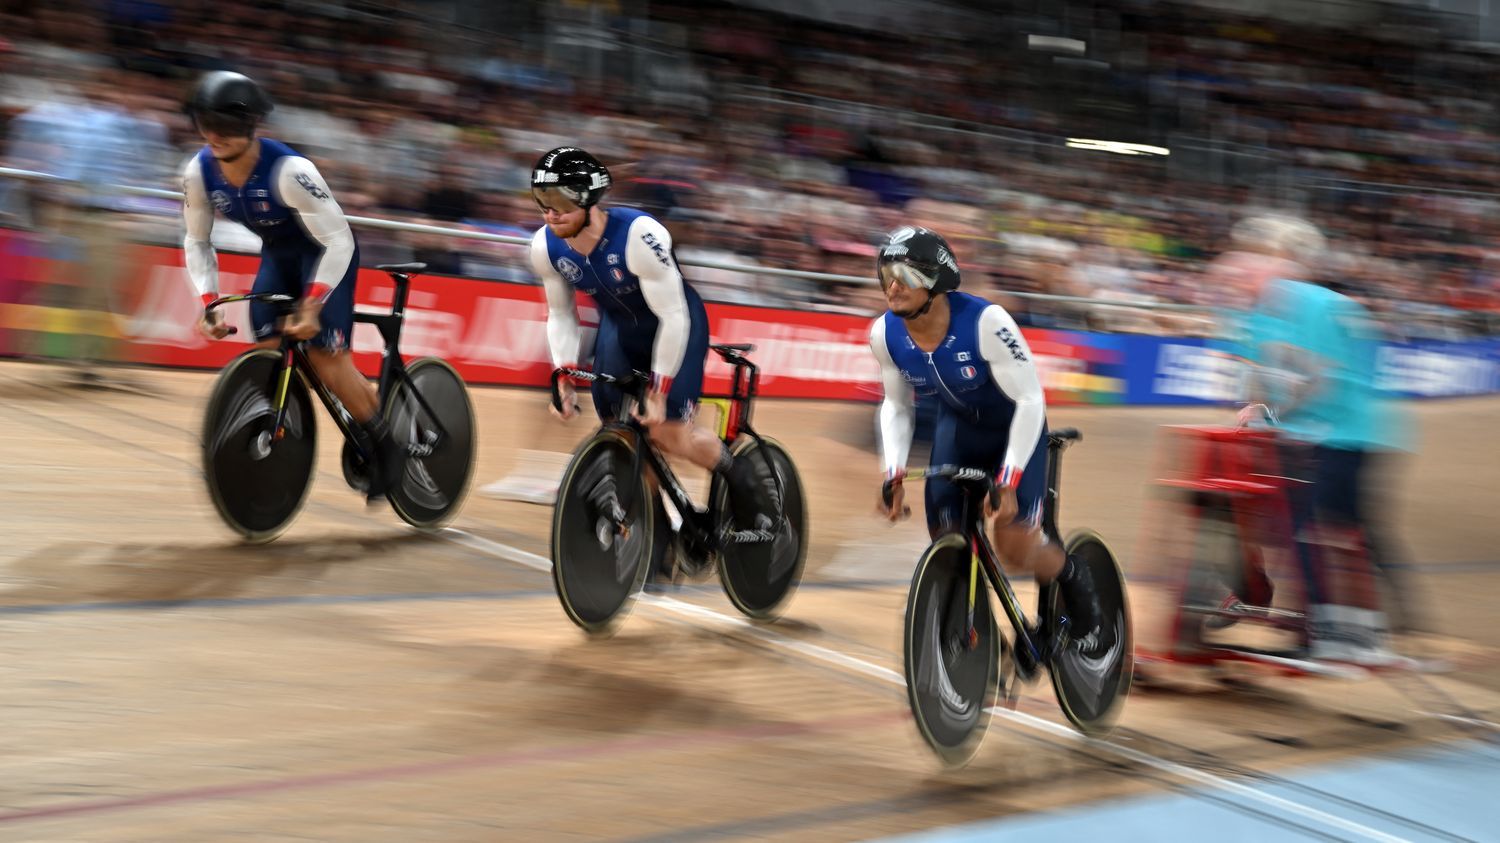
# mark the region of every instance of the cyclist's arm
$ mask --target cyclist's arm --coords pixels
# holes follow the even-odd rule
[[[287,156],[278,162],[274,183],[277,196],[284,205],[294,211],[303,230],[324,249],[307,283],[306,297],[325,301],[331,291],[338,286],[347,274],[354,256],[355,240],[346,218],[314,164],[310,160],[297,156]]]
[[[979,321],[979,348],[981,356],[989,365],[992,378],[997,387],[1016,404],[1000,477],[1001,483],[1012,488],[1016,487],[1039,442],[1045,422],[1045,399],[1043,389],[1029,347],[1012,317],[999,305],[990,305],[981,314]]]
[[[216,254],[211,238],[214,221],[214,212],[203,183],[201,166],[195,156],[189,159],[182,172],[183,214],[185,228],[183,247],[189,277],[205,305],[218,296],[218,267]]]
[[[875,319],[870,328],[870,347],[880,367],[884,396],[879,413],[879,425],[884,474],[888,479],[904,474],[915,426],[914,392],[903,376],[891,357],[885,340],[885,320],[883,316]]]
[[[546,229],[541,229],[534,235],[530,249],[530,261],[533,270],[542,282],[548,306],[547,335],[550,352],[554,368],[576,367],[581,340],[581,333],[577,310],[575,293],[572,287],[556,270],[550,262],[546,238]]]
[[[685,356],[691,327],[685,284],[673,258],[671,236],[659,222],[649,217],[641,216],[632,223],[628,234],[625,255],[626,269],[637,276],[647,305],[659,321],[653,347],[651,380],[653,392],[668,392]]]

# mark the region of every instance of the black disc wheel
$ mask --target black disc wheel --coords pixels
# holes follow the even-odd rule
[[[385,410],[388,427],[396,441],[406,445],[408,453],[404,470],[397,484],[387,492],[387,498],[400,518],[418,529],[434,530],[454,518],[464,501],[473,471],[476,427],[472,403],[464,382],[448,363],[436,358],[422,358],[407,366],[410,382],[398,378],[388,397]]]
[[[316,456],[316,431],[313,402],[299,373],[284,367],[280,353],[267,349],[254,349],[235,358],[220,372],[206,407],[203,434],[203,464],[207,486],[216,510],[227,525],[250,542],[268,542],[284,531],[303,505],[311,485]],[[278,398],[284,393],[284,410],[281,437],[275,432]]]
[[[1094,632],[1082,637],[1059,620],[1067,615],[1059,588],[1048,587],[1045,599],[1051,601],[1049,634],[1059,643],[1050,666],[1051,680],[1060,706],[1066,718],[1082,732],[1095,736],[1105,734],[1111,729],[1128,695],[1133,676],[1133,632],[1127,592],[1123,574],[1112,553],[1102,539],[1091,531],[1081,531],[1070,536],[1064,547],[1075,564],[1087,565],[1108,630],[1101,641]]]
[[[920,734],[945,766],[956,767],[967,763],[979,748],[995,701],[1001,644],[994,623],[988,583],[973,557],[964,536],[950,532],[933,543],[920,558],[910,586],[904,626],[904,665],[909,702]]]
[[[747,543],[729,543],[721,549],[719,566],[722,585],[732,604],[745,615],[756,620],[771,620],[779,615],[800,580],[808,546],[808,528],[805,496],[800,476],[790,456],[780,443],[768,437],[757,439],[746,436],[737,440],[731,449],[736,460],[748,459],[768,496],[776,489],[781,500],[781,517],[776,520],[775,538],[769,542]],[[721,521],[733,518],[726,483],[716,477],[714,502]]]
[[[635,434],[620,428],[604,428],[581,445],[564,473],[553,514],[552,543],[553,579],[561,603],[570,620],[590,634],[608,634],[616,626],[643,585],[652,561],[655,508],[642,472],[635,465]]]

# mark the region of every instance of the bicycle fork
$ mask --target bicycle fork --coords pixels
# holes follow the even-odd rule
[[[294,352],[289,346],[284,353],[284,359],[277,388],[275,407],[276,413],[271,437],[273,442],[281,442],[285,435],[286,407],[290,381],[294,366]]]

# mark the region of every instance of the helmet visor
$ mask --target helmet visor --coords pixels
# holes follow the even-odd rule
[[[537,186],[532,188],[532,195],[535,202],[542,211],[552,211],[563,214],[583,209],[579,201],[582,197],[574,191],[559,187],[543,187]]]
[[[883,291],[889,289],[890,285],[898,281],[911,289],[933,289],[936,283],[936,273],[929,274],[913,264],[901,260],[881,264],[879,268],[879,280]]]
[[[209,133],[230,137],[252,137],[259,118],[251,115],[212,111],[195,111],[192,116],[195,125],[201,133]]]

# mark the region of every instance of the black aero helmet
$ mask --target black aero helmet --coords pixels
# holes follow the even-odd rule
[[[573,147],[560,147],[547,152],[534,165],[531,180],[532,195],[539,207],[564,212],[579,209],[587,209],[596,205],[612,185],[612,179],[606,167],[596,158],[584,150]]]
[[[927,289],[932,296],[956,290],[960,284],[960,270],[948,244],[942,236],[926,228],[911,226],[904,226],[890,233],[877,251],[877,274],[883,290],[896,280],[914,289]]]
[[[274,107],[270,98],[257,82],[242,74],[229,71],[212,71],[202,77],[186,105],[186,111],[200,130],[233,136],[250,136],[255,127]]]

